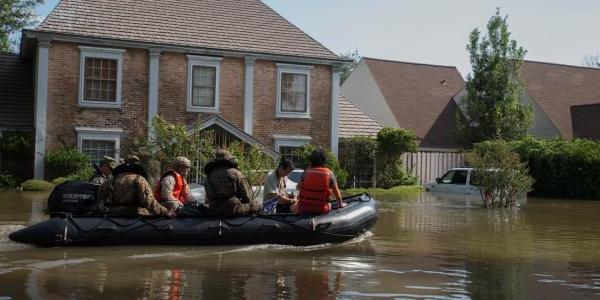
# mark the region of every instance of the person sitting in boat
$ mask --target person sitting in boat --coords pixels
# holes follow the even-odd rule
[[[152,190],[146,178],[147,174],[139,162],[139,159],[132,158],[127,159],[124,164],[118,166],[113,172],[114,177],[104,183],[98,190],[98,198],[103,201],[108,209],[108,213],[112,215],[133,216],[162,216],[175,217],[174,211],[170,210],[163,206],[154,198]]]
[[[326,167],[326,156],[322,149],[316,149],[311,154],[309,158],[309,166],[304,172],[298,186],[299,193],[298,198],[298,203],[291,208],[294,213],[307,214],[323,214],[328,213],[331,209],[330,196],[334,196],[340,208],[346,206],[342,201],[342,196],[337,184],[336,178],[333,172]]]
[[[96,172],[88,181],[94,184],[101,185],[106,181],[112,172],[117,166],[117,162],[113,157],[104,156],[100,162],[99,166],[94,164],[93,166]]]
[[[181,209],[190,197],[191,193],[189,187],[185,178],[188,174],[191,167],[191,161],[185,157],[176,157],[172,163],[172,168],[164,173],[156,187],[154,193],[154,197],[162,204],[169,209],[173,209],[177,210]]]
[[[260,212],[261,206],[253,197],[251,188],[244,174],[238,168],[238,164],[235,158],[228,151],[220,149],[216,151],[215,159],[206,165],[204,169],[206,176],[206,182],[205,187],[209,213],[219,215],[225,215],[229,216],[247,214],[251,214]]]
[[[274,213],[291,213],[291,207],[298,201],[295,196],[287,194],[286,185],[287,176],[294,170],[294,166],[292,162],[286,158],[282,158],[276,170],[270,172],[266,175],[263,191],[263,213],[271,214]]]

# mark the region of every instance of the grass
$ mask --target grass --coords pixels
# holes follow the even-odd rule
[[[403,194],[418,193],[424,191],[424,188],[421,186],[399,186],[388,189],[376,188],[360,188],[348,189],[341,191],[345,195],[354,195],[358,194],[367,193],[373,195],[394,195]]]

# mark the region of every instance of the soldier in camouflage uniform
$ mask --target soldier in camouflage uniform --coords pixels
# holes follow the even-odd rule
[[[216,154],[216,158],[205,166],[204,170],[207,177],[207,181],[205,186],[206,194],[206,198],[209,205],[208,212],[214,214],[230,216],[236,215],[258,213],[261,209],[261,205],[252,197],[252,190],[244,174],[238,168],[236,160],[228,151],[222,150],[218,150]]]
[[[122,169],[117,176],[107,181],[99,188],[98,195],[99,199],[103,200],[108,209],[109,214],[113,215],[140,216],[163,216],[174,217],[175,213],[170,211],[155,200],[152,189],[144,176],[137,171],[142,167],[135,163],[127,163],[118,167]]]
[[[102,185],[109,177],[111,173],[117,166],[117,162],[113,157],[104,156],[100,163],[98,167],[94,164],[95,170],[96,168],[96,173],[87,181],[98,185]]]

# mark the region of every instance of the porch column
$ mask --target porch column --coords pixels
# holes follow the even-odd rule
[[[245,79],[244,114],[244,130],[247,134],[252,135],[253,129],[253,110],[254,72],[254,68],[256,57],[246,56],[245,59]]]
[[[341,64],[334,64],[332,67],[331,92],[331,127],[330,134],[331,151],[337,158],[338,154],[339,132],[339,105],[340,83],[340,78]]]
[[[148,132],[149,136],[153,135],[152,125],[152,121],[154,117],[158,115],[158,104],[159,82],[159,77],[160,57],[161,49],[153,48],[149,48],[149,62],[148,101]]]
[[[38,39],[36,64],[37,62],[36,71],[35,102],[35,141],[34,164],[34,179],[44,179],[44,159],[46,148],[46,130],[47,118],[48,96],[48,74],[49,56],[50,38],[40,36]]]

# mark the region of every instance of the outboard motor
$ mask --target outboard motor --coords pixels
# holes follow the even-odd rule
[[[99,186],[88,182],[80,181],[68,181],[55,187],[48,199],[48,210],[51,218],[64,215],[65,213],[75,215],[89,215],[101,213],[104,209],[103,203],[97,197],[97,193]]]

